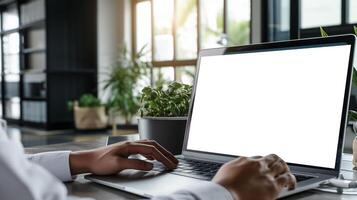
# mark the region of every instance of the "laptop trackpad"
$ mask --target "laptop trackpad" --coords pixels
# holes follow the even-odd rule
[[[151,197],[165,194],[169,194],[181,188],[185,188],[189,185],[201,182],[202,180],[195,179],[177,175],[173,174],[151,171],[148,172],[135,170],[123,170],[120,174],[113,176],[100,176],[92,175],[86,176],[86,178],[93,181],[107,186],[112,187],[129,192],[143,196],[147,197]]]

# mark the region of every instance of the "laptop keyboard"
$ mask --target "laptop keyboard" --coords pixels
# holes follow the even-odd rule
[[[187,159],[178,158],[179,162],[179,163],[176,169],[170,171],[165,168],[162,164],[157,164],[155,161],[153,170],[162,172],[165,171],[170,173],[189,177],[206,180],[211,180],[221,166],[222,164],[218,163],[203,161],[202,161]]]
[[[178,158],[179,162],[177,168],[173,170],[169,170],[165,168],[162,164],[158,162],[154,162],[154,166],[153,170],[155,171],[162,172],[166,172],[170,173],[198,179],[207,180],[211,180],[219,169],[223,164],[219,163],[195,160],[188,159]],[[299,174],[293,174],[296,178],[297,182],[298,182],[304,181],[315,177],[313,177]]]
[[[298,174],[294,174],[295,177],[297,182],[299,182],[304,181],[310,179],[315,177],[303,175]]]

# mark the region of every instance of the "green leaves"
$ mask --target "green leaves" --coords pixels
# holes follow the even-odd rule
[[[112,66],[107,78],[104,83],[104,89],[110,91],[110,96],[108,101],[107,106],[111,111],[115,112],[119,112],[125,119],[128,124],[132,116],[136,114],[140,106],[139,97],[139,91],[134,91],[139,85],[139,79],[144,77],[148,74],[148,70],[150,67],[150,63],[142,61],[142,57],[146,54],[145,52],[145,45],[139,52],[135,54],[131,54],[125,47],[120,49],[116,63]]]
[[[328,37],[328,35],[326,31],[321,27],[320,26],[320,31],[321,37]],[[354,33],[357,37],[357,26],[353,26]]]
[[[101,101],[98,98],[91,94],[85,94],[83,95],[82,95],[78,102],[79,107],[98,107],[102,105]]]
[[[100,99],[91,94],[83,94],[78,101],[78,106],[81,107],[98,107],[102,106]],[[69,101],[67,105],[69,110],[73,110],[74,103],[72,102],[74,101]]]
[[[325,30],[321,27],[320,28],[320,33],[322,37],[328,37],[328,35]]]
[[[348,115],[348,120],[351,121],[357,121],[357,112],[352,110],[349,110]]]
[[[141,104],[140,113],[141,117],[147,116],[156,117],[174,117],[187,116],[188,112],[189,106],[192,90],[192,86],[187,85],[176,82],[171,82],[165,90],[162,86],[156,88],[150,87],[145,87],[142,91],[140,100]]]

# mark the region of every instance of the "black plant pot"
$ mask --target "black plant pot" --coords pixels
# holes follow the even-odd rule
[[[181,154],[183,143],[186,125],[187,119],[186,117],[145,117],[143,118],[139,118],[138,123],[139,134],[141,139],[148,139],[155,140],[165,148],[175,155]]]

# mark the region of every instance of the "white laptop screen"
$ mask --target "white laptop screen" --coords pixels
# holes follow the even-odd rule
[[[201,57],[200,63],[199,76],[197,81],[195,98],[186,150],[191,150],[230,155],[243,156],[265,155],[275,153],[290,163],[329,168],[334,168],[337,151],[338,141],[351,45],[338,45],[334,46],[314,47],[282,50]]]

